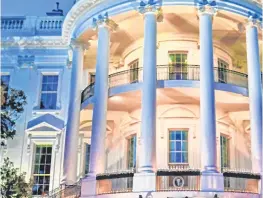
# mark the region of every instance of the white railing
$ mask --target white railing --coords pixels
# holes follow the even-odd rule
[[[20,30],[22,29],[24,25],[25,17],[18,17],[16,18],[6,17],[1,19],[1,30]]]
[[[18,35],[18,36],[27,34],[34,35],[43,35],[48,34],[48,35],[52,34],[56,35],[61,34],[62,26],[63,26],[64,16],[52,16],[36,17],[28,16],[26,17],[1,17],[1,25],[2,35],[5,36],[10,36],[10,34],[14,35]]]
[[[37,19],[37,30],[45,30],[43,31],[48,30],[60,30],[62,27],[63,22],[64,18],[58,17],[42,17]]]

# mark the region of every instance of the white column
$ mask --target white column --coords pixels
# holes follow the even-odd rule
[[[69,185],[75,183],[77,179],[77,171],[78,151],[77,153],[78,148],[79,128],[80,116],[81,94],[82,89],[81,84],[82,83],[81,76],[82,76],[81,72],[83,68],[83,54],[84,50],[83,46],[75,40],[71,40],[71,46],[73,50],[72,73],[71,74],[70,95],[68,111],[68,116],[67,120],[66,131],[65,144],[64,153],[63,180]]]
[[[90,168],[89,173],[94,174],[103,173],[105,170],[105,148],[106,126],[107,109],[108,91],[108,81],[109,59],[109,53],[110,35],[109,28],[103,23],[98,25],[98,39],[97,58],[95,88],[94,94],[95,99],[93,111],[92,126],[91,146],[90,159]]]
[[[199,12],[199,17],[200,25],[199,29],[200,43],[200,121],[202,148],[201,147],[202,161],[204,171],[211,171],[216,172],[216,158],[216,134],[215,111],[215,105],[214,82],[214,76],[213,53],[213,41],[212,28],[213,12],[205,10]]]
[[[144,13],[144,47],[143,70],[142,97],[142,104],[141,127],[140,149],[139,156],[139,172],[153,172],[154,165],[155,161],[155,153],[156,131],[156,37],[157,33],[156,24],[156,13],[152,11],[147,11],[149,12]]]
[[[199,12],[199,20],[200,24],[199,28],[200,44],[200,122],[201,144],[202,175],[201,178],[201,191],[221,191],[224,189],[223,182],[223,175],[218,173],[217,168],[217,153],[216,130],[215,100],[214,85],[214,76],[213,53],[213,39],[212,28],[213,16],[215,12],[214,8],[206,4]]]
[[[262,173],[262,148],[263,150],[262,143],[262,89],[261,84],[260,61],[259,50],[258,37],[258,33],[256,21],[257,20],[251,19],[246,29],[247,56],[248,81],[249,89],[249,96],[250,114],[251,136],[251,146],[252,164],[252,168],[253,172]]]
[[[108,91],[108,79],[110,47],[110,31],[117,29],[117,24],[113,21],[109,19],[107,13],[103,16],[99,15],[98,20],[94,18],[94,25],[98,32],[98,41],[97,56],[95,88],[94,95],[95,99],[94,103],[92,123],[91,149],[90,152],[90,167],[88,177],[82,180],[82,184],[81,195],[84,197],[95,196],[97,187],[96,184],[96,174],[105,172],[105,145],[106,129],[107,113]]]
[[[140,10],[144,15],[144,41],[143,76],[143,80],[141,94],[142,92],[142,103],[141,126],[141,134],[139,148],[139,164],[138,173],[134,175],[133,190],[134,192],[151,191],[155,191],[156,187],[156,176],[154,172],[156,167],[155,168],[156,148],[156,83],[156,53],[157,35],[157,31],[156,6],[148,4],[144,7],[141,7]]]

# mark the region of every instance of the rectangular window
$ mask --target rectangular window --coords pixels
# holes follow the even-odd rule
[[[139,69],[139,60],[137,60],[139,59],[135,60],[128,64],[130,65],[128,65],[130,69],[130,80],[131,84],[133,82],[138,82],[139,72],[138,67]]]
[[[224,168],[229,168],[230,164],[229,165],[230,160],[229,153],[229,141],[227,137],[222,135],[220,137],[221,154],[221,167]]]
[[[9,87],[10,77],[9,75],[2,75],[1,78],[1,87],[3,96],[2,94],[1,98],[2,96],[4,97],[4,101],[7,99]],[[5,104],[4,102],[3,104]]]
[[[186,80],[187,78],[188,71],[187,68],[187,53],[183,52],[180,52],[176,53],[169,53],[169,79],[172,80]]]
[[[41,96],[40,105],[40,109],[56,109],[57,99],[58,81],[58,76],[56,75],[43,75],[42,82]]]
[[[34,161],[33,165],[34,169],[33,176],[33,187],[32,191],[33,195],[47,195],[49,191],[50,177],[51,164],[52,150],[52,146],[50,145],[37,145],[36,148]]]
[[[88,174],[89,170],[90,156],[90,144],[86,144],[86,148],[85,163],[85,174]]]
[[[227,137],[222,135],[220,137],[221,158],[221,166],[222,172],[224,168],[230,168],[230,164],[229,147],[229,141]],[[225,179],[224,177],[224,186],[226,187],[230,187],[230,178],[226,177]]]
[[[136,168],[136,138],[137,140],[136,135],[133,136],[128,139],[128,152],[127,154],[128,158],[127,156],[128,162],[127,160],[128,165],[128,169]]]
[[[223,60],[222,59],[218,59],[218,82],[223,83],[227,83],[227,71],[229,67],[229,64]]]
[[[170,131],[169,132],[169,163],[184,164],[188,163],[188,132],[185,130],[172,130]]]

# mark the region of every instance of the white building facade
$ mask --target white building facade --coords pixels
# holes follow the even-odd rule
[[[9,156],[19,170],[27,173],[27,180],[33,179],[33,196],[38,197],[44,196],[55,197],[107,197],[111,198],[128,197],[152,197],[156,198],[169,197],[262,197],[262,79],[261,65],[262,53],[261,29],[262,25],[262,6],[257,1],[247,0],[196,0],[128,1],[122,0],[100,1],[78,0],[64,18],[58,14],[40,17],[2,17],[1,79],[6,86],[23,90],[28,98],[24,113],[17,122],[17,134],[13,140],[8,140],[6,147],[1,147],[1,158]]]

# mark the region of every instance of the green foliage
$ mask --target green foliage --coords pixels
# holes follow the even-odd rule
[[[4,198],[15,198],[30,197],[31,191],[31,185],[30,183],[26,183],[25,178],[25,173],[20,174],[18,169],[14,168],[14,164],[8,159],[10,158],[5,158],[3,164],[0,169],[1,175],[1,185],[0,183],[1,189],[1,196]]]
[[[24,110],[24,106],[26,103],[26,97],[23,91],[21,90],[17,90],[10,88],[8,93],[9,94],[3,97],[5,98],[1,98],[1,140],[5,139],[5,140],[9,138],[13,139],[14,136],[16,132],[16,128],[15,127],[16,121]],[[2,86],[3,84],[1,82],[1,92],[2,90]]]

